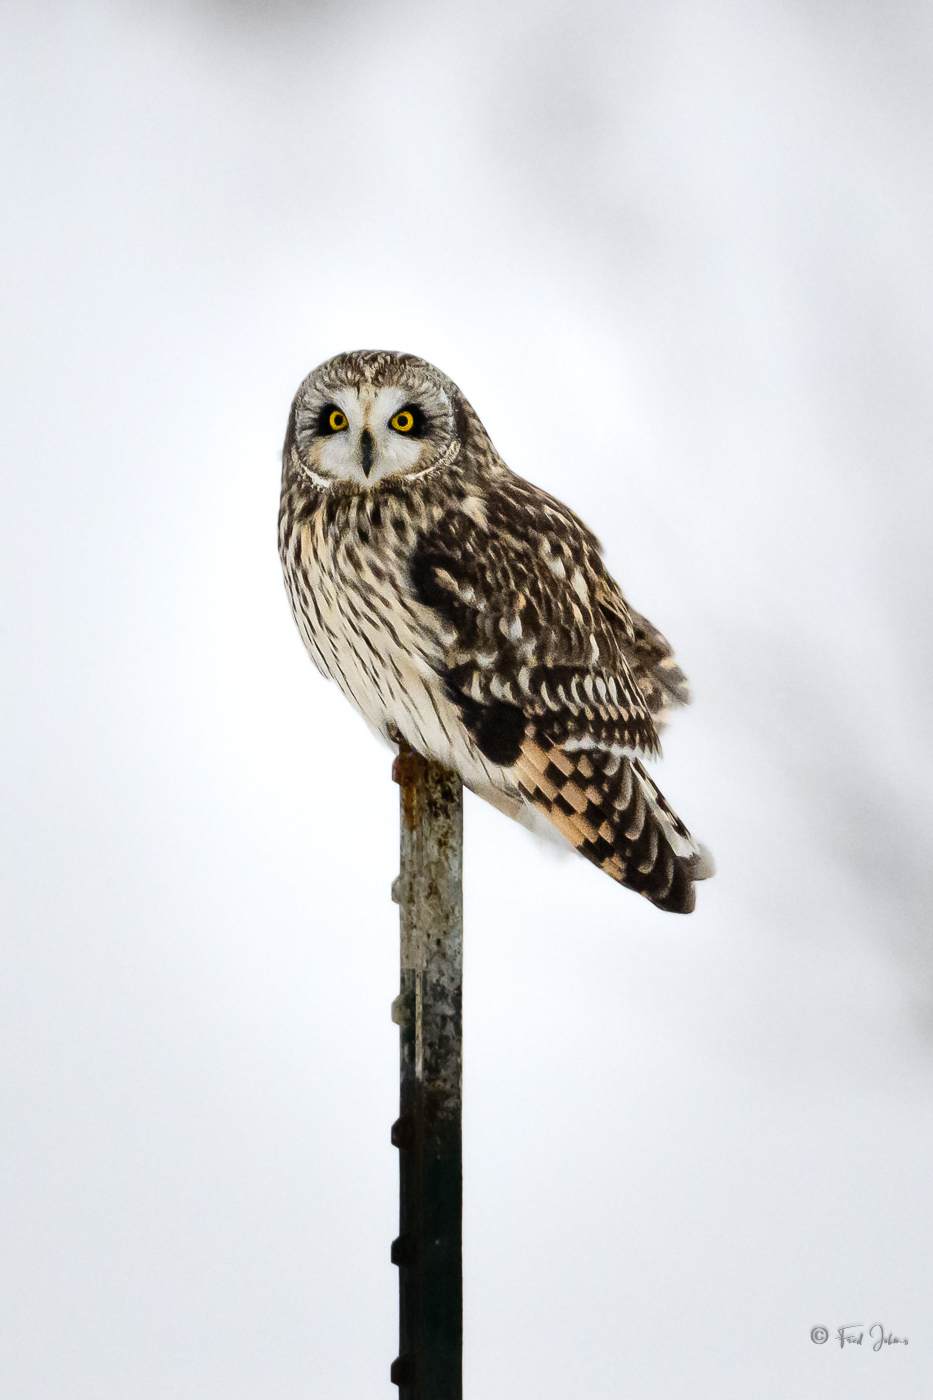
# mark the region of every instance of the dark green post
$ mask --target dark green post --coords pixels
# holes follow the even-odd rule
[[[401,988],[392,1013],[400,1029],[400,1115],[391,1132],[400,1157],[400,1232],[392,1247],[392,1261],[399,1266],[400,1352],[391,1369],[391,1379],[399,1388],[400,1400],[462,1400],[462,1141],[461,1118],[462,1031],[462,787],[458,775],[402,746],[392,772],[401,789],[401,863],[392,894],[401,909]]]

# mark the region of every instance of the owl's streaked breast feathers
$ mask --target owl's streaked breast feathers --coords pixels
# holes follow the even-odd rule
[[[311,656],[381,733],[401,733],[414,748],[458,769],[466,784],[514,816],[530,805],[605,872],[664,908],[687,913],[694,905],[693,882],[711,873],[710,860],[663,798],[640,760],[659,753],[658,731],[667,710],[688,701],[687,683],[662,635],[630,607],[602,563],[599,541],[566,506],[515,475],[501,462],[474,412],[451,381],[421,359],[382,352],[355,352],[325,363],[303,383],[294,403],[283,458],[280,546],[293,612]]]

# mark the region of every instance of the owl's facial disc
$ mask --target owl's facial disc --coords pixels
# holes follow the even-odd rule
[[[451,438],[452,409],[446,394],[438,386],[372,385],[325,384],[314,386],[305,403],[296,407],[296,445],[302,461],[321,485],[349,482],[364,490],[391,476],[408,476],[431,468]]]

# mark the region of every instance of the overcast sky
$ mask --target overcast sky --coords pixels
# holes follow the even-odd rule
[[[306,658],[287,608],[274,546],[280,451],[291,395],[312,366],[344,348],[391,348],[421,353],[458,381],[512,468],[566,500],[598,533],[625,593],[673,640],[697,698],[666,737],[661,786],[720,867],[687,920],[662,913],[468,797],[466,817],[465,1176],[465,1395],[481,1400],[919,1400],[929,1393],[932,1342],[933,754],[930,720],[933,9],[911,0],[367,3],[6,0],[2,15],[2,506],[3,866],[0,1004],[0,1391],[16,1400],[372,1400],[387,1396],[397,1337],[397,1156],[388,1139],[397,1104],[396,806],[389,754]],[[839,1348],[837,1327],[878,1322],[909,1345]]]

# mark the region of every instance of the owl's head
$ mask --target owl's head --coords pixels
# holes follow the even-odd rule
[[[284,448],[286,470],[290,463],[321,488],[369,489],[390,478],[416,478],[456,462],[467,430],[477,421],[456,386],[434,366],[416,356],[382,351],[360,351],[341,354],[323,363],[304,380],[293,401]]]

